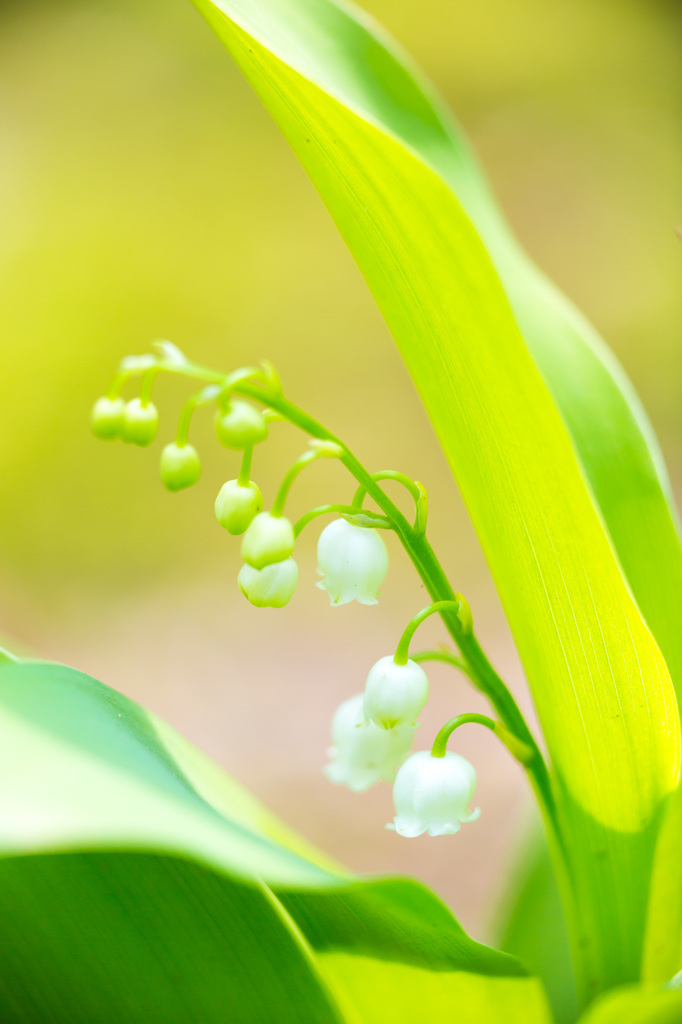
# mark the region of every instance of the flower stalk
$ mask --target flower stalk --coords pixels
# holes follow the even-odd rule
[[[338,459],[357,481],[356,499],[348,506],[323,506],[304,516],[297,523],[298,534],[312,518],[330,511],[339,511],[360,525],[392,529],[415,567],[450,636],[460,651],[466,673],[477,689],[487,697],[505,729],[529,750],[526,767],[550,831],[562,847],[549,773],[541,752],[513,696],[484,653],[463,610],[461,595],[456,595],[425,534],[427,503],[424,487],[403,474],[392,471],[371,474],[343,442],[322,424],[283,396],[279,379],[268,363],[259,368],[247,368],[228,375],[186,360],[169,359],[163,355],[152,358],[155,370],[199,380],[218,389],[216,395],[237,395],[261,404],[318,441],[331,442],[338,450]],[[395,480],[403,485],[415,501],[415,519],[412,524],[379,484],[384,480]],[[124,361],[115,380],[117,389],[130,375],[151,369],[149,362],[142,363],[143,357],[135,357],[138,361],[134,368]],[[367,496],[379,507],[380,514],[364,510],[361,504]],[[286,499],[289,483],[279,505]],[[108,395],[116,394],[113,385]],[[360,523],[361,514],[368,521]]]

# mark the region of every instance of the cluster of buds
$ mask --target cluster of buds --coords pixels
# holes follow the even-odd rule
[[[241,552],[244,563],[238,577],[240,590],[253,606],[280,608],[286,605],[294,594],[298,580],[298,567],[292,556],[296,537],[293,523],[283,515],[284,501],[294,478],[307,463],[321,456],[338,457],[344,452],[337,443],[316,439],[289,471],[270,511],[265,511],[261,490],[249,476],[254,447],[268,438],[269,418],[280,418],[271,408],[262,409],[234,393],[234,385],[261,377],[276,388],[280,385],[274,372],[266,363],[264,370],[241,370],[223,379],[223,384],[209,384],[183,406],[175,441],[164,445],[159,466],[161,481],[173,493],[195,485],[201,476],[201,462],[196,448],[188,441],[191,416],[199,406],[215,403],[214,429],[220,445],[243,455],[239,475],[223,484],[215,500],[216,521],[232,536],[242,536]],[[90,415],[93,433],[102,440],[121,440],[143,447],[151,446],[158,432],[159,414],[151,398],[152,383],[161,371],[194,373],[183,353],[168,341],[154,344],[159,354],[124,358],[108,395],[97,400]],[[320,587],[328,592],[332,604],[340,605],[353,600],[374,605],[389,564],[385,544],[374,530],[338,518],[321,533],[318,550]],[[141,375],[140,394],[126,402],[118,392],[128,378]]]
[[[158,428],[159,418],[157,409],[151,401],[144,402],[140,397],[126,402],[120,397],[109,397],[103,396],[97,400],[92,411],[91,422],[93,433],[101,440],[119,440],[142,447],[147,447],[155,440]]]
[[[215,501],[215,519],[231,536],[241,536],[242,567],[237,580],[242,593],[255,607],[285,607],[296,590],[299,572],[293,553],[299,530],[318,515],[336,512],[338,516],[322,531],[317,545],[318,587],[327,592],[332,607],[354,602],[375,605],[388,569],[388,553],[379,529],[397,529],[395,520],[362,508],[366,488],[383,479],[399,480],[415,500],[416,516],[413,534],[424,535],[428,500],[421,485],[399,473],[367,474],[340,443],[320,427],[307,450],[289,469],[269,511],[264,511],[262,491],[250,478],[253,448],[267,438],[270,419],[288,418],[294,423],[297,410],[283,400],[278,378],[269,365],[224,376],[191,364],[174,345],[159,341],[156,355],[124,359],[108,394],[96,401],[92,413],[92,430],[98,438],[149,446],[157,436],[159,417],[150,395],[155,377],[163,371],[198,377],[209,383],[183,406],[175,440],[161,450],[160,477],[167,489],[176,492],[196,484],[202,474],[199,455],[188,439],[192,415],[198,407],[215,404],[215,435],[222,446],[242,454],[238,476],[223,483]],[[456,614],[461,632],[471,632],[471,612],[461,595],[428,607],[409,623],[394,654],[382,657],[369,671],[363,692],[345,701],[333,715],[331,757],[324,774],[332,781],[360,793],[380,781],[394,782],[395,819],[388,827],[405,836],[452,834],[479,815],[467,809],[476,783],[474,768],[458,755],[446,750],[441,730],[433,749],[410,754],[419,717],[428,699],[429,681],[419,662],[409,658],[409,643],[416,628],[427,616],[448,606]],[[283,513],[288,491],[300,470],[319,457],[341,458],[361,484],[351,506],[329,505],[312,510],[294,525]],[[140,395],[126,402],[120,395],[120,387],[134,375],[141,375]],[[303,414],[303,429],[313,422]]]

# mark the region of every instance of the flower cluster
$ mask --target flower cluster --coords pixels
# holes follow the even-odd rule
[[[157,342],[155,354],[124,359],[107,395],[97,400],[92,411],[92,430],[98,438],[149,447],[157,436],[159,417],[150,392],[159,373],[181,373],[204,380],[205,386],[183,405],[175,440],[163,447],[159,466],[162,483],[173,493],[196,484],[201,475],[201,461],[188,436],[194,410],[213,404],[215,433],[221,446],[242,454],[238,476],[223,483],[215,500],[215,519],[231,536],[240,536],[243,564],[237,579],[242,593],[256,607],[282,608],[296,591],[299,571],[293,556],[297,536],[306,524],[321,514],[337,513],[321,533],[317,548],[319,587],[327,592],[332,607],[354,602],[374,606],[388,569],[388,552],[379,530],[395,530],[399,536],[424,537],[428,501],[423,487],[403,474],[390,471],[369,475],[341,442],[284,399],[278,377],[269,364],[221,375],[190,363],[171,342]],[[452,834],[479,814],[467,809],[475,787],[475,771],[461,756],[445,750],[450,725],[441,730],[433,749],[411,753],[418,718],[428,699],[429,681],[419,661],[409,657],[409,641],[420,622],[434,612],[448,610],[462,636],[472,631],[471,613],[461,594],[425,608],[407,627],[394,654],[380,658],[369,671],[363,691],[340,705],[332,721],[332,745],[325,774],[331,781],[359,792],[381,781],[394,782],[395,819],[388,827],[405,836]],[[292,482],[304,468],[319,457],[338,458],[361,484],[351,504],[319,506],[293,524],[283,513]],[[307,450],[289,468],[269,510],[265,511],[262,492],[250,477],[254,447],[267,439],[271,420],[288,419],[305,429],[315,428]],[[403,485],[415,501],[416,518],[412,528],[376,484],[388,478]],[[126,402],[119,393],[125,382],[138,374],[141,378],[139,395]],[[368,490],[386,514],[382,515],[362,507]]]
[[[453,834],[459,830],[461,823],[476,820],[480,811],[469,812],[468,806],[476,785],[475,770],[465,759],[450,751],[423,750],[410,755],[418,717],[426,703],[429,689],[428,678],[420,664],[408,658],[403,659],[400,647],[395,655],[385,656],[373,665],[367,677],[364,693],[351,698],[339,706],[332,723],[332,746],[329,751],[330,761],[324,771],[328,778],[355,791],[362,791],[381,781],[394,782],[395,819],[387,827],[406,837],[416,837],[426,832],[431,836]]]

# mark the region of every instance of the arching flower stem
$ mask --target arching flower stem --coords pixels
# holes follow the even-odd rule
[[[419,533],[425,533],[428,514],[428,499],[426,490],[421,483],[412,479],[402,472],[387,470],[373,473],[370,478],[375,482],[386,480],[393,480],[403,485],[414,499],[416,516],[413,529]],[[353,498],[352,504],[361,507],[367,492],[365,485],[360,485]]]
[[[542,810],[555,838],[562,845],[548,770],[541,752],[517,704],[506,685],[489,661],[472,631],[464,628],[458,616],[456,595],[425,534],[414,527],[346,445],[322,424],[284,397],[274,383],[264,385],[253,378],[267,376],[266,368],[249,374],[249,378],[232,383],[234,377],[190,362],[180,365],[159,358],[157,365],[164,372],[191,377],[223,388],[227,385],[238,394],[269,406],[314,439],[334,442],[342,450],[339,459],[390,522],[434,603],[445,603],[440,613],[444,626],[459,649],[479,690],[486,695],[507,730],[532,751],[526,766]]]
[[[343,453],[339,445],[324,441],[318,445],[311,441],[311,449],[302,454],[292,465],[286,474],[275,497],[271,511],[271,515],[275,517],[282,517],[287,497],[294,481],[306,466],[320,458],[339,458]]]
[[[296,539],[307,524],[320,516],[330,514],[337,514],[345,517],[355,525],[371,528],[384,529],[394,529],[388,517],[351,505],[335,504],[327,504],[311,510],[298,519],[294,526],[294,534]]]
[[[521,741],[500,723],[487,716],[476,713],[467,713],[456,716],[444,725],[438,733],[432,746],[431,753],[433,757],[440,758],[445,756],[448,740],[456,729],[465,724],[477,724],[489,729],[497,736],[517,761],[527,768],[533,756],[533,752],[529,746]]]
[[[437,601],[425,608],[410,620],[399,641],[394,658],[395,664],[405,665],[409,657],[409,647],[416,629],[431,615],[452,609],[458,614],[460,607],[460,602],[456,600]]]
[[[188,442],[190,428],[192,417],[196,409],[202,406],[212,403],[218,396],[218,391],[217,387],[209,385],[193,395],[185,402],[181,410],[176,435],[176,443],[178,447],[184,447]],[[176,368],[175,372],[179,372]]]
[[[473,677],[467,664],[464,660],[446,649],[440,649],[436,648],[412,653],[411,658],[414,662],[419,663],[431,661],[446,663],[464,673],[474,685],[478,687],[477,680]]]
[[[320,457],[318,452],[312,450],[304,453],[295,461],[287,472],[277,492],[271,511],[271,515],[275,517],[281,517],[283,513],[286,499],[293,483],[296,478],[306,466]]]

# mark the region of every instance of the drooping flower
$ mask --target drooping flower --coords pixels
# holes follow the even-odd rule
[[[249,403],[239,400],[232,400],[227,411],[217,411],[215,419],[215,426],[217,438],[224,446],[236,450],[242,450],[264,440],[267,436],[268,426],[263,414],[256,408]]]
[[[406,837],[416,837],[426,832],[431,836],[454,834],[459,831],[461,823],[475,821],[479,816],[480,810],[469,811],[468,806],[476,787],[476,775],[473,766],[461,756],[449,750],[441,757],[434,757],[430,751],[419,751],[410,756],[399,769],[395,780],[393,794],[396,814],[393,823],[385,826]]]
[[[366,680],[364,698],[364,712],[367,719],[386,730],[405,725],[411,725],[415,722],[427,701],[429,686],[426,674],[419,664],[411,660],[402,665],[396,663],[393,656],[387,656],[380,659],[371,669]]]
[[[140,398],[134,398],[125,405],[122,429],[122,437],[125,442],[134,444],[143,447],[149,446],[155,439],[159,422],[158,412],[154,404],[150,402],[143,404]]]
[[[103,396],[96,401],[93,407],[91,415],[91,428],[96,437],[103,440],[114,440],[120,437],[123,431],[126,403],[122,398],[110,398]]]
[[[173,443],[165,446],[162,452],[160,463],[160,474],[164,486],[171,491],[177,491],[192,486],[199,480],[201,473],[201,463],[196,449],[191,444],[179,445]]]
[[[326,777],[334,783],[346,786],[356,792],[361,792],[381,781],[392,782],[400,765],[412,746],[415,727],[410,724],[387,731],[365,720],[363,709],[363,694],[358,694],[342,703],[337,709],[332,720],[332,745],[328,752],[330,760],[323,770]]]
[[[248,564],[243,565],[238,577],[238,581],[241,591],[251,604],[257,607],[269,607],[280,608],[285,606],[294,594],[298,578],[298,567],[293,558],[290,557],[282,561],[270,564],[259,570]]]
[[[232,535],[239,535],[244,533],[255,517],[262,510],[263,502],[261,491],[254,482],[250,481],[246,484],[241,484],[235,479],[226,482],[221,489],[216,499],[215,506],[215,512],[218,523]]]
[[[241,548],[241,553],[245,562],[257,569],[261,569],[270,564],[284,561],[292,554],[295,541],[293,527],[290,521],[282,516],[275,516],[268,512],[260,512],[251,522],[243,537]]]
[[[377,530],[355,526],[342,518],[330,523],[321,533],[317,546],[318,572],[323,578],[316,586],[328,592],[332,605],[341,605],[357,599],[360,604],[371,605],[377,603],[378,591],[388,569],[388,555],[385,544]]]

